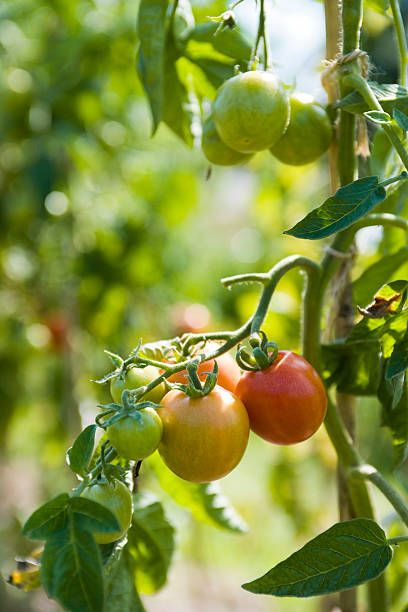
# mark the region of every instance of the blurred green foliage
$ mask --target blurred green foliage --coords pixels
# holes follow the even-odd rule
[[[193,324],[220,329],[238,326],[251,314],[259,293],[255,287],[241,287],[228,292],[219,284],[220,277],[252,270],[264,271],[283,256],[296,252],[318,257],[323,246],[280,235],[326,197],[329,189],[325,162],[301,168],[282,166],[266,153],[257,155],[246,167],[213,170],[207,179],[207,164],[199,150],[190,150],[165,127],[150,141],[151,122],[148,107],[135,71],[137,3],[126,0],[6,0],[0,8],[0,265],[2,280],[0,291],[0,400],[1,482],[0,531],[2,568],[10,569],[14,553],[27,554],[31,545],[18,534],[22,520],[48,495],[59,493],[73,483],[63,465],[65,450],[82,426],[92,421],[96,403],[107,398],[107,393],[89,381],[107,370],[104,347],[126,354],[141,339],[148,341],[177,334]],[[231,593],[239,592],[239,584],[271,566],[311,536],[335,520],[334,456],[322,431],[317,438],[297,448],[283,451],[254,439],[239,470],[225,480],[225,487],[253,531],[244,536],[220,535],[207,526],[194,525],[170,506],[170,512],[182,529],[179,537],[184,559],[175,566],[198,582],[208,580],[213,565],[222,570]],[[279,286],[266,321],[266,331],[284,347],[298,349],[299,315],[302,277],[292,272]],[[367,230],[358,242],[364,251],[355,275],[382,256],[375,249],[382,240],[383,252],[394,252],[404,244],[400,231],[388,229],[385,237]],[[0,584],[0,606],[4,611],[56,609],[36,595],[17,597]],[[372,398],[364,400],[363,410],[368,426],[362,426],[363,441],[369,440],[368,432],[378,438],[377,405]],[[197,21],[221,12],[226,4],[222,2],[195,2]],[[297,610],[296,602],[263,603],[257,599],[255,610]],[[252,596],[239,593],[231,605],[221,600],[219,609],[247,609]],[[407,210],[406,192],[401,189],[395,196],[394,209]],[[385,457],[389,447],[385,436],[375,449]],[[201,598],[206,590],[190,587],[188,598]],[[302,610],[317,610],[316,602],[304,602]],[[187,310],[191,304],[201,304],[210,310],[210,324],[204,307]],[[152,610],[166,609],[160,605],[160,594]]]

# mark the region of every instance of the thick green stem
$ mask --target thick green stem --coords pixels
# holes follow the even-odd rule
[[[397,545],[397,546],[401,543],[403,543],[408,542],[408,536],[397,536],[393,538],[391,538],[387,540],[388,544],[393,545]]]
[[[353,227],[354,233],[361,229],[365,227],[374,226],[381,226],[385,227],[388,226],[397,228],[401,229],[406,232],[408,232],[408,221],[401,217],[388,213],[375,213],[366,216],[354,224]]]
[[[398,0],[390,0],[391,9],[393,16],[395,32],[396,32],[399,55],[400,71],[400,76],[399,81],[402,86],[406,87],[407,77],[407,67],[408,51],[404,23],[402,17]]]

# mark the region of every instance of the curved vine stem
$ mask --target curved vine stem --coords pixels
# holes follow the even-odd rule
[[[400,74],[400,84],[405,88],[407,81],[407,69],[408,51],[404,23],[402,17],[398,0],[390,0],[390,4],[394,22],[394,26],[396,34],[399,54]]]

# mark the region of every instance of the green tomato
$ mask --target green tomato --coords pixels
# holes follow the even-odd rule
[[[123,482],[115,480],[111,483],[105,482],[97,483],[85,489],[81,494],[81,496],[98,503],[111,511],[116,518],[120,526],[118,531],[111,533],[107,533],[96,531],[93,532],[95,540],[98,544],[107,544],[115,541],[121,538],[126,533],[130,526],[132,517],[132,498],[129,490]]]
[[[290,96],[290,122],[286,131],[274,146],[270,149],[272,154],[283,163],[296,166],[313,162],[321,156],[328,148],[332,139],[332,126],[329,118],[323,107],[307,94],[297,93]]]
[[[287,93],[281,82],[272,73],[264,71],[250,71],[238,75],[226,81],[219,89],[213,105],[213,116],[216,128],[223,142],[233,149],[242,153],[251,153],[269,148],[281,137],[289,121],[289,106]]]
[[[225,166],[235,165],[249,160],[252,156],[241,153],[229,147],[221,140],[212,117],[209,117],[204,123],[203,127],[202,144],[202,149],[207,159],[213,164]]]
[[[144,368],[131,367],[126,371],[125,380],[119,377],[112,379],[110,387],[111,395],[115,403],[121,403],[121,396],[124,389],[136,389],[149,383],[160,375],[158,368],[150,365]],[[144,396],[140,401],[151,401],[159,404],[166,391],[164,383],[161,383]]]
[[[119,455],[127,459],[136,460],[141,460],[152,454],[157,448],[162,436],[162,421],[154,408],[145,408],[129,414],[114,423],[107,428],[107,434],[111,443]]]

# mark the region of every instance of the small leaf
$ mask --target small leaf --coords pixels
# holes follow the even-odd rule
[[[291,229],[283,233],[300,238],[312,240],[320,239],[331,235],[350,226],[385,199],[386,193],[384,187],[380,186],[376,175],[359,179],[339,189],[334,195],[329,198],[319,207],[315,209]]]
[[[353,302],[362,306],[369,303],[379,286],[386,282],[400,267],[408,261],[408,248],[404,247],[398,251],[388,255],[384,255],[377,261],[370,266],[362,273],[360,277],[353,282]]]
[[[398,124],[401,129],[405,131],[408,131],[408,116],[397,108],[395,108],[393,114],[394,118]]]
[[[352,342],[339,342],[322,346],[322,351],[324,367],[323,375],[328,385],[335,384],[338,391],[352,395],[361,396],[376,395],[380,384],[382,369],[382,360],[381,345],[378,339],[369,339]]]
[[[135,586],[134,571],[133,563],[126,546],[116,561],[110,568],[109,573],[105,578],[106,590],[106,607],[105,612],[145,612],[143,605]]]
[[[117,519],[112,512],[100,504],[92,500],[82,497],[75,496],[70,499],[70,509],[78,515],[77,522],[82,528],[91,531],[97,530],[106,533],[114,533],[121,529]]]
[[[68,507],[70,499],[67,493],[63,493],[54,498],[42,506],[33,513],[26,522],[22,531],[24,535],[32,539],[37,539],[41,540],[45,539],[51,534],[65,526],[67,518],[66,511]]]
[[[396,107],[406,114],[408,107],[408,90],[397,84],[380,84],[369,80],[368,84],[381,105],[382,109],[391,115]],[[340,108],[351,113],[362,114],[370,110],[367,104],[359,93],[355,91],[349,94],[336,103],[335,108]]]
[[[41,581],[48,595],[59,602],[66,609],[77,612],[99,612],[103,609],[104,593],[101,558],[99,549],[92,535],[81,526],[75,515],[70,514],[66,528],[55,533],[47,540],[41,560]]]
[[[249,592],[279,596],[310,597],[352,588],[375,578],[381,574],[392,559],[392,548],[388,545],[384,531],[372,520],[360,518],[336,524],[309,542],[304,547],[276,566],[263,576],[242,586]]]
[[[212,526],[236,533],[245,533],[248,529],[246,524],[236,511],[229,503],[226,497],[221,494],[217,483],[203,484],[194,484],[183,480],[171,472],[162,462],[158,456],[153,455],[148,459],[153,468],[161,486],[179,505],[190,511],[194,518],[199,521],[212,525]]]
[[[408,366],[408,329],[405,336],[398,342],[394,345],[393,351],[388,362],[385,374],[385,378],[388,380],[403,373],[407,370]]]
[[[382,426],[388,427],[391,433],[394,455],[394,465],[397,467],[408,458],[408,394],[406,377],[403,375],[399,378],[402,383],[402,389],[396,389],[391,381],[388,381],[384,378],[380,386],[378,397],[382,405]]]
[[[109,358],[114,366],[114,367],[118,369],[122,368],[124,361],[122,357],[117,354],[105,349],[104,352]]]
[[[217,51],[236,60],[243,61],[249,61],[251,56],[252,48],[251,44],[240,31],[239,29],[235,28],[233,30],[227,29],[220,30],[215,34],[218,28],[218,23],[207,21],[208,22],[199,23],[191,32],[188,39],[204,43],[209,43]]]
[[[88,426],[79,434],[72,447],[67,450],[67,462],[74,473],[84,476],[87,472],[93,453],[97,426],[93,424]]]
[[[234,76],[235,69],[234,64],[230,64],[206,58],[197,57],[191,59],[204,73],[208,80],[215,88],[219,88],[223,83],[225,81]]]
[[[162,118],[164,98],[164,87],[165,79],[164,68],[166,40],[166,13],[168,4],[168,0],[141,0],[139,8],[138,19],[138,35],[140,42],[138,57],[137,69],[143,85],[149,99],[153,120],[153,133],[155,132]]]
[[[364,117],[365,117],[372,122],[379,125],[382,125],[391,123],[392,119],[392,118],[387,112],[372,110],[374,111],[370,111],[364,112]]]
[[[166,582],[168,572],[174,550],[174,529],[165,516],[161,503],[155,500],[151,496],[136,494],[132,525],[128,533],[128,541],[127,550],[134,567],[135,580],[139,590],[143,593],[153,593],[159,590]]]

